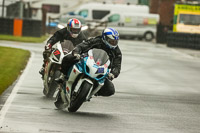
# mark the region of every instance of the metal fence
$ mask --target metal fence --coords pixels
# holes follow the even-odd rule
[[[14,35],[17,36],[24,36],[41,37],[42,35],[42,21],[38,20],[24,19],[7,18],[0,18],[0,34]]]

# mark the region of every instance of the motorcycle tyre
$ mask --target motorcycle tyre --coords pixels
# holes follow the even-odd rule
[[[75,99],[70,102],[70,105],[68,109],[69,112],[76,112],[80,107],[86,99],[87,96],[89,92],[92,85],[86,81],[84,81],[80,87],[80,90]]]
[[[54,74],[52,79],[51,78],[52,82],[51,80],[51,84],[47,85],[49,86],[49,91],[46,91],[45,87],[43,90],[43,94],[48,98],[52,98],[56,90],[58,84],[56,83],[55,79],[59,77],[61,73],[59,70],[56,70]]]
[[[64,102],[62,100],[61,96],[61,92],[59,90],[56,96],[56,99],[54,103],[57,109],[61,110],[62,109],[67,108],[64,106]]]

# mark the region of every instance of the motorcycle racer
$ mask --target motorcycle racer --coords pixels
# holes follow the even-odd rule
[[[51,52],[52,48],[53,45],[59,41],[62,42],[65,40],[70,40],[73,44],[75,46],[80,43],[87,39],[83,32],[81,30],[82,25],[80,21],[78,19],[74,18],[73,19],[69,19],[67,25],[68,26],[64,28],[55,32],[53,36],[48,40],[46,46],[45,44],[45,49],[43,53],[43,63],[42,67],[39,72],[42,76],[42,78],[44,74],[44,70],[45,64],[50,54],[49,53]]]
[[[61,71],[62,73],[59,79],[57,79],[58,82],[62,82],[66,76],[68,71],[71,66],[76,63],[77,63],[79,58],[80,58],[80,54],[85,53],[91,49],[94,48],[102,49],[106,51],[110,59],[111,63],[109,67],[111,70],[108,76],[108,79],[105,80],[104,85],[99,91],[96,95],[105,96],[110,96],[114,94],[115,93],[115,89],[113,84],[111,81],[115,78],[117,78],[120,73],[121,69],[122,54],[120,49],[118,45],[119,38],[119,34],[115,29],[111,28],[107,28],[105,29],[104,29],[101,36],[98,36],[85,41],[76,46],[72,53],[64,57],[62,61],[61,67]]]

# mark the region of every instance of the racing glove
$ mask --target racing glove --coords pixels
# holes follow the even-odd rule
[[[80,54],[76,54],[75,52],[74,57],[76,57],[76,60],[80,60]]]
[[[72,55],[78,60],[80,60],[80,54],[78,53],[80,53],[76,47],[72,52]]]
[[[115,77],[112,73],[109,73],[108,75],[108,79],[112,81]]]
[[[45,45],[45,50],[47,51],[51,50],[52,46],[50,43],[49,43]]]

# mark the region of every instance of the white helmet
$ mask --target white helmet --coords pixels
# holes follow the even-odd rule
[[[78,19],[74,18],[73,19],[69,19],[68,22],[67,27],[70,33],[73,38],[77,38],[81,30],[82,25],[81,24],[81,23]]]
[[[116,29],[110,28],[105,28],[107,29],[103,30],[102,34],[102,38],[104,42],[109,48],[113,49],[117,47],[119,38],[119,34],[118,31],[114,30]]]

